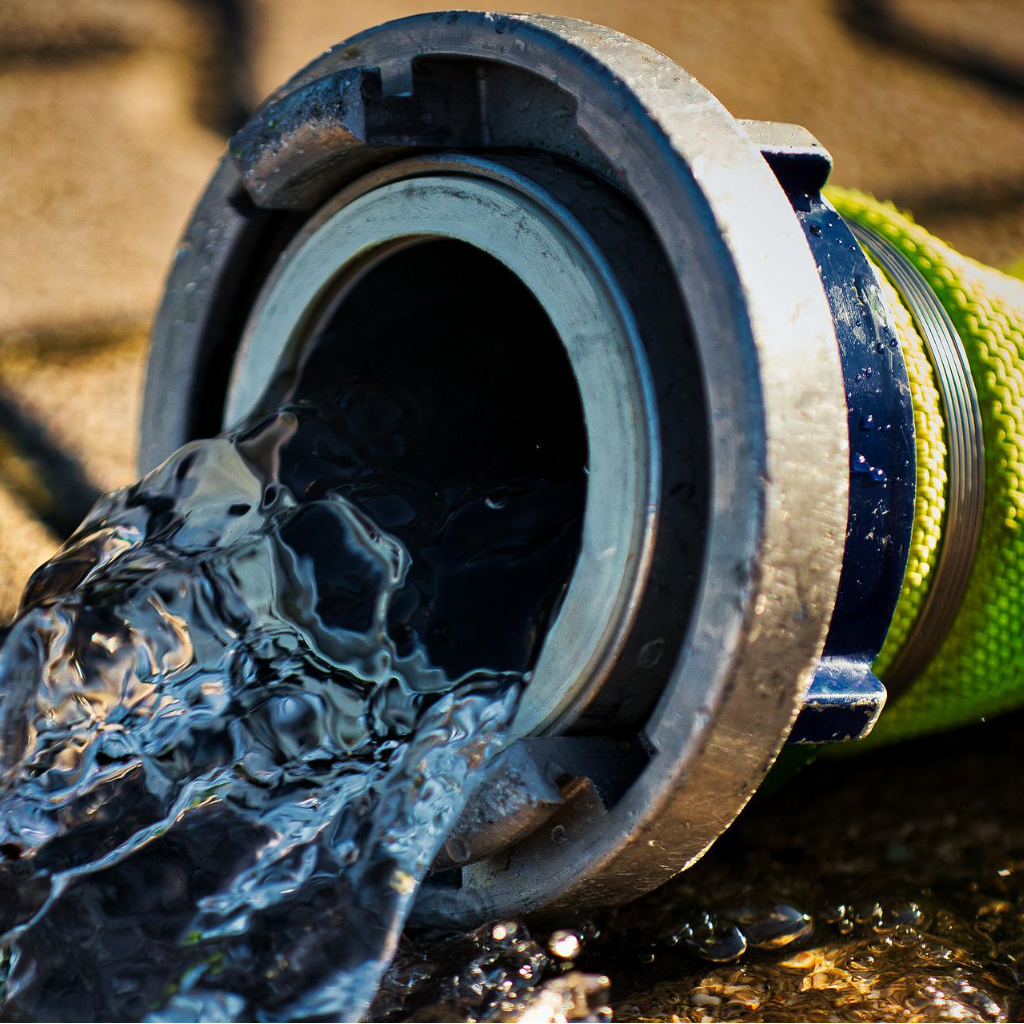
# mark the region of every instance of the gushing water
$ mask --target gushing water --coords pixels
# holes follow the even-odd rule
[[[352,1020],[364,1015],[394,950],[419,883],[505,733],[575,558],[584,481],[581,446],[544,447],[545,418],[528,399],[472,395],[430,410],[435,420],[425,433],[421,359],[404,367],[371,352],[325,372],[320,353],[273,411],[233,434],[187,445],[136,485],[104,498],[54,559],[35,573],[0,655],[0,917],[4,1019],[139,1020]],[[456,364],[471,358],[471,338],[434,348]]]
[[[33,577],[22,614],[0,654],[5,789],[0,802],[0,905],[10,957],[4,1002],[8,1016],[179,1017],[229,1019],[263,1017],[352,1019],[364,1011],[417,886],[462,805],[463,795],[500,741],[515,705],[519,675],[478,670],[450,679],[418,649],[402,657],[388,632],[388,617],[410,569],[408,552],[336,493],[305,503],[272,482],[281,451],[299,427],[296,414],[283,411],[237,437],[190,444],[138,485],[105,499],[57,557]],[[309,537],[330,538],[334,570],[328,578],[305,549]]]

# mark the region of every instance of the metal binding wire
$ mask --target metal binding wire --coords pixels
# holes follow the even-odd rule
[[[924,339],[941,398],[947,435],[948,489],[942,542],[932,582],[918,617],[903,646],[885,674],[886,686],[892,696],[904,690],[932,659],[949,630],[963,599],[981,532],[984,497],[984,440],[980,408],[965,348],[951,319],[922,274],[886,237],[862,223],[848,221],[851,231],[893,282]]]

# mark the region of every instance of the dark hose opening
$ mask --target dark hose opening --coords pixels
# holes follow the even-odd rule
[[[311,495],[335,487],[406,545],[414,557],[407,584],[394,605],[390,631],[408,651],[419,641],[434,663],[453,676],[483,663],[500,670],[529,670],[559,605],[578,555],[586,495],[587,440],[580,397],[564,347],[540,304],[522,282],[496,259],[463,242],[430,240],[407,247],[376,263],[341,297],[307,346],[287,399],[317,407],[287,451],[282,479],[297,493]],[[308,545],[329,580],[330,543],[311,526]]]

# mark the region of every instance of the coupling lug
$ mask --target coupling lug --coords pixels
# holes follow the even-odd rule
[[[810,131],[800,125],[782,122],[738,119],[738,123],[758,149],[787,193],[817,193],[826,183],[834,166],[832,156]]]
[[[871,671],[869,662],[840,656],[827,656],[822,658],[808,691],[802,708],[788,740],[789,744],[818,744],[851,741],[864,737],[872,730],[885,704],[886,690],[883,684]]]

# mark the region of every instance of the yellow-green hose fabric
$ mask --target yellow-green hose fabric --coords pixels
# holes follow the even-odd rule
[[[959,613],[937,654],[906,692],[887,707],[867,743],[887,742],[966,723],[1024,704],[1024,326],[1024,283],[961,255],[891,205],[857,192],[829,188],[827,196],[845,218],[863,223],[888,238],[923,275],[953,320],[966,350],[982,413],[985,450],[985,493],[982,530],[975,561]],[[881,678],[915,621],[928,587],[941,541],[943,502],[935,492],[945,487],[946,455],[934,376],[922,366],[923,344],[898,296],[890,288],[888,295],[908,366],[918,441],[918,488],[910,561],[891,629],[875,668]]]
[[[916,451],[916,484],[913,528],[906,569],[896,609],[883,646],[873,666],[874,673],[882,679],[904,645],[918,617],[929,590],[938,555],[946,501],[946,465],[947,451],[941,399],[924,341],[900,295],[880,270],[876,268],[884,298],[891,309],[907,370],[914,416]]]

